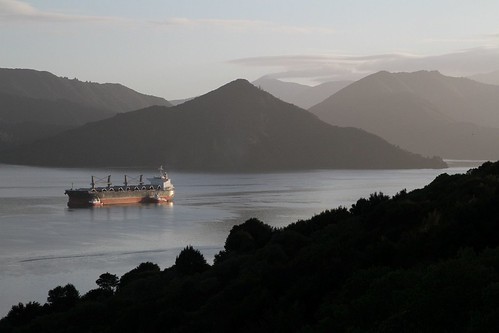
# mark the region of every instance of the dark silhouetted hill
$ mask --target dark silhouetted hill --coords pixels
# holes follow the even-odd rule
[[[263,77],[251,83],[286,102],[294,104],[302,108],[307,109],[319,103],[338,91],[352,83],[352,81],[336,81],[323,83],[316,86],[309,86],[296,83],[280,81],[280,80],[268,77]]]
[[[39,99],[56,100],[65,100],[99,109],[105,109],[116,113],[135,110],[154,105],[160,105],[171,106],[169,102],[162,98],[142,94],[135,91],[120,84],[85,82],[73,79],[58,77],[48,72],[28,69],[0,69],[0,92],[21,96]]]
[[[435,155],[460,159],[499,159],[499,149],[497,145],[499,138],[499,121],[499,87],[479,83],[468,79],[447,77],[435,72],[423,72],[411,73],[395,73],[381,72],[371,75],[352,84],[309,110],[328,123],[340,126],[350,126],[357,127],[381,136],[391,143],[398,145],[405,149],[426,155]]]
[[[10,163],[60,166],[155,166],[166,163],[170,169],[206,171],[249,171],[348,168],[366,169],[371,168],[438,168],[446,166],[439,158],[428,159],[393,146],[376,136],[358,129],[336,127],[325,123],[305,110],[284,102],[250,84],[245,80],[236,80],[214,91],[172,108],[158,106],[118,115],[112,118],[88,124],[47,139],[1,154],[0,161]]]
[[[144,262],[120,278],[105,272],[95,281],[99,287],[80,296],[73,285],[60,286],[48,291],[47,303],[43,305],[36,302],[14,304],[8,315],[0,321],[0,331],[7,333],[52,332],[359,332],[495,332],[499,326],[499,163],[488,163],[465,174],[452,175],[442,174],[424,188],[408,192],[404,190],[391,197],[378,193],[360,199],[349,208],[339,207],[279,229],[273,228],[254,218],[232,228],[225,242],[224,249],[217,254],[212,265],[208,265],[200,251],[188,245],[179,254],[173,266],[162,270],[154,263]]]

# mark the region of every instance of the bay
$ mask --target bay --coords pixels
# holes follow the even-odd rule
[[[325,210],[342,206],[350,207],[356,200],[377,191],[392,195],[403,189],[411,190],[425,186],[441,173],[462,173],[480,164],[476,161],[448,161],[450,168],[443,170],[320,170],[298,172],[251,174],[208,174],[175,172],[170,174],[177,191],[174,203],[169,205],[140,205],[99,207],[88,209],[70,209],[66,207],[67,200],[63,190],[72,187],[87,187],[91,176],[103,177],[112,173],[114,183],[122,183],[122,175],[137,176],[141,174],[152,177],[156,170],[106,169],[74,169],[0,165],[0,316],[4,316],[15,303],[32,301],[45,302],[48,290],[72,282],[81,293],[96,288],[95,281],[99,275],[105,272],[121,275],[145,261],[157,263],[162,269],[171,266],[181,249],[188,245],[198,248],[211,263],[215,254],[222,249],[230,228],[254,216],[273,227],[281,227],[301,219],[307,219]]]

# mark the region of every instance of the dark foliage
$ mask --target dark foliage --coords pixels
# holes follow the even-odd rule
[[[224,249],[228,252],[235,252],[242,253],[251,251],[260,248],[266,244],[272,235],[272,228],[255,218],[252,218],[240,225],[237,225],[232,228],[226,241]]]
[[[79,298],[79,293],[75,287],[71,284],[67,284],[65,287],[59,286],[49,291],[48,294],[47,303],[53,308],[59,310],[64,310],[71,307],[75,305]]]
[[[196,273],[200,273],[208,269],[209,266],[206,261],[204,257],[199,250],[195,249],[191,246],[187,246],[187,247],[183,249],[177,257],[175,263],[175,269],[180,273],[184,275],[191,275]]]
[[[141,264],[130,271],[126,273],[121,277],[119,281],[118,288],[120,288],[124,286],[132,281],[141,279],[146,278],[151,275],[157,274],[160,270],[158,265],[150,262],[141,263]]]
[[[162,271],[153,263],[144,263],[122,276],[117,291],[113,294],[103,288],[91,291],[79,299],[75,293],[62,292],[68,287],[58,287],[50,292],[49,303],[43,306],[33,303],[16,305],[0,323],[0,332],[321,332],[496,332],[499,323],[499,163],[487,163],[463,175],[441,175],[425,188],[411,192],[401,191],[391,199],[379,192],[360,200],[349,209],[342,207],[321,213],[307,221],[299,221],[281,229],[273,229],[255,218],[232,228],[223,250],[217,256],[213,265],[209,266],[200,252],[189,246],[182,250],[173,266]],[[69,299],[73,300],[63,308],[55,306]]]
[[[96,284],[102,289],[106,290],[113,291],[115,290],[119,283],[119,278],[115,275],[107,272],[102,274],[101,274],[97,280],[96,279]]]
[[[13,306],[7,315],[4,320],[15,326],[24,324],[32,320],[43,313],[43,307],[37,302],[29,302],[25,305],[22,303]]]

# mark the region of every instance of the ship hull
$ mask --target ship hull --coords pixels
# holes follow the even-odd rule
[[[172,202],[174,195],[174,190],[145,190],[123,191],[97,191],[77,189],[75,190],[66,190],[65,194],[67,194],[69,198],[67,205],[71,208],[90,207],[96,206],[129,204],[150,203],[165,203]]]

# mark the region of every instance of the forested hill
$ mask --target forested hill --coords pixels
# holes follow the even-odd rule
[[[143,263],[119,279],[110,273],[102,274],[97,281],[99,287],[81,296],[71,284],[50,290],[47,304],[30,303],[16,305],[0,323],[0,332],[285,332],[495,332],[499,325],[499,178],[499,163],[487,163],[462,175],[441,175],[425,188],[410,192],[402,191],[391,198],[376,192],[366,199],[360,199],[349,209],[340,207],[276,230],[253,218],[231,229],[223,249],[215,258],[213,265],[208,265],[200,252],[189,246],[182,250],[173,266],[162,270],[154,263]]]

